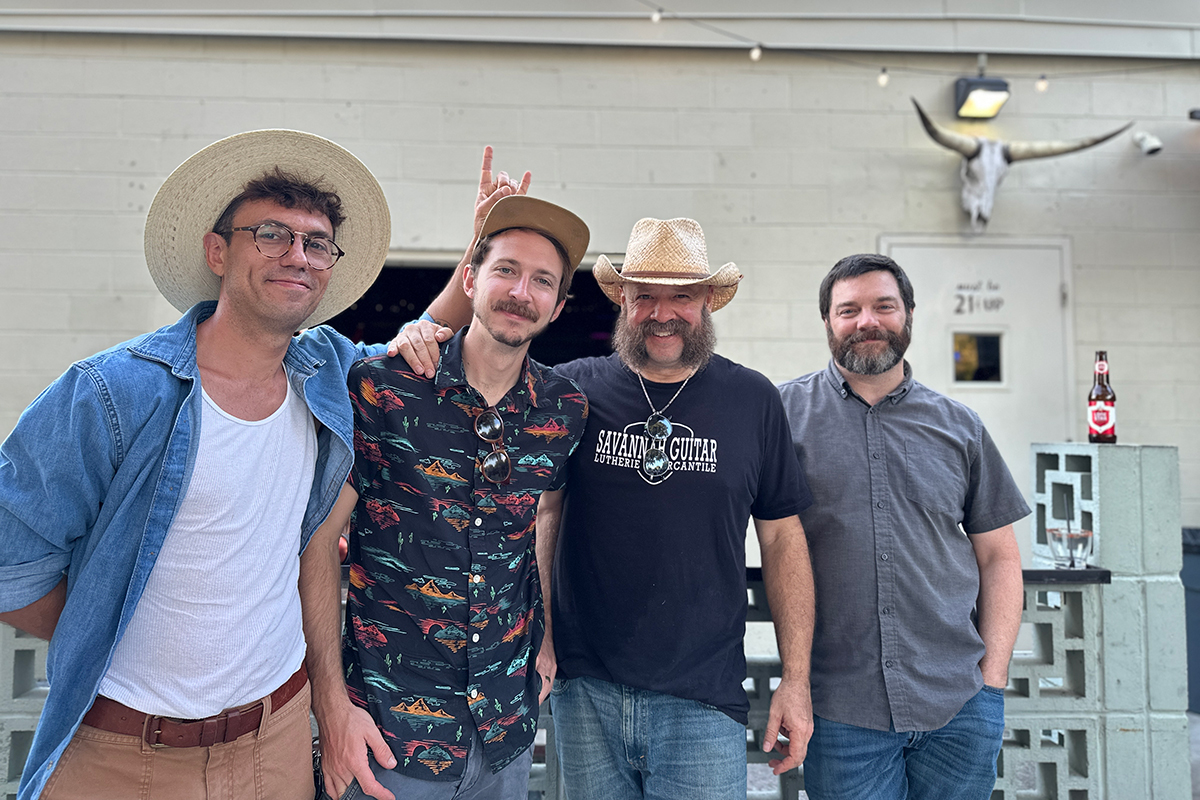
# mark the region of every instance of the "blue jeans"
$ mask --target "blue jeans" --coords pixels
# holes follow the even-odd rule
[[[477,731],[472,737],[465,770],[460,781],[431,781],[409,777],[383,767],[376,762],[372,754],[368,753],[369,764],[376,779],[396,796],[397,800],[527,800],[529,774],[533,755],[531,747],[496,773],[492,772],[484,756],[482,743]],[[339,800],[364,800],[368,797],[355,779]]]
[[[989,800],[996,780],[996,768],[1004,727],[1004,691],[985,685],[944,727],[928,732],[879,731],[835,722],[817,716],[804,765],[805,790],[811,800],[944,800]]]
[[[704,703],[585,677],[554,680],[551,696],[557,750],[568,800],[744,800],[746,796],[746,727],[715,708]]]

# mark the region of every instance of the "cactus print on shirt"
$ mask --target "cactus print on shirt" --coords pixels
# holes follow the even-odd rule
[[[347,686],[352,700],[371,713],[398,760],[397,771],[419,779],[446,781],[461,779],[473,727],[479,731],[487,761],[496,772],[531,746],[536,730],[540,681],[533,666],[544,634],[542,597],[534,549],[534,516],[540,493],[565,484],[565,463],[582,435],[589,405],[577,385],[527,357],[519,381],[496,406],[504,423],[503,444],[512,460],[512,476],[501,486],[484,480],[478,465],[493,449],[474,432],[474,418],[488,407],[480,394],[467,384],[461,360],[462,332],[446,344],[434,379],[413,373],[401,358],[375,357],[358,362],[350,371],[349,384],[355,416],[355,463],[350,478],[359,495],[350,536],[350,582],[343,650]]]

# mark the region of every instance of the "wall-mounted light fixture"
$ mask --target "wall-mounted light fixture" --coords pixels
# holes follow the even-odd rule
[[[956,114],[959,118],[982,119],[990,119],[996,116],[1010,95],[1008,82],[1002,79],[986,77],[987,54],[980,54],[978,58],[978,77],[960,77],[955,84],[955,104]]]
[[[978,77],[976,78],[959,78],[955,85],[955,95],[956,113],[959,118],[990,119],[996,116],[1010,95],[1008,82],[1000,78]]]

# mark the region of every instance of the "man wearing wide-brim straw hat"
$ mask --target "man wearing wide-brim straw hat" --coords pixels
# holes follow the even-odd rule
[[[636,223],[630,237],[622,268],[617,270],[606,255],[600,255],[592,272],[603,292],[616,304],[621,305],[621,284],[626,283],[671,286],[712,286],[713,290],[708,304],[711,312],[718,310],[732,300],[743,277],[733,262],[727,263],[714,273],[710,272],[705,241],[700,225],[694,220],[685,218],[662,220],[643,218]]]
[[[330,560],[304,548],[334,501],[352,463],[351,410],[344,381],[353,360],[384,348],[356,346],[320,323],[352,304],[375,279],[387,254],[392,225],[383,193],[370,171],[348,151],[320,137],[295,131],[265,130],[231,136],[196,153],[166,179],[149,210],[145,233],[147,265],[162,294],[184,314],[177,322],[76,363],[28,408],[0,450],[0,606],[5,621],[52,641],[47,668],[51,686],[20,784],[19,798],[312,798],[311,745],[302,597],[313,564]]]
[[[568,795],[596,800],[672,797],[730,800],[745,797],[747,698],[741,685],[746,673],[743,646],[746,609],[745,534],[748,518],[754,516],[783,666],[783,679],[772,699],[765,748],[772,750],[781,734],[790,739],[773,765],[778,774],[801,763],[812,725],[807,661],[813,628],[812,579],[803,529],[797,515],[812,502],[794,454],[779,394],[766,377],[715,354],[711,314],[732,300],[741,276],[734,264],[711,268],[701,226],[692,219],[646,219],[635,223],[620,271],[603,255],[592,272],[605,294],[621,307],[610,357],[577,359],[554,369],[576,381],[588,396],[590,413],[583,439],[569,462],[570,478],[564,491],[542,493],[537,512],[538,564],[544,575],[553,567],[552,613],[546,619],[557,662],[538,664],[545,677],[556,677],[551,697],[559,758]],[[431,348],[447,333],[427,326],[406,331],[399,348],[419,370],[436,364]],[[460,324],[447,290],[430,306],[429,316]]]

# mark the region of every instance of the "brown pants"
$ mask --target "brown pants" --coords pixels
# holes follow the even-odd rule
[[[178,748],[152,748],[139,737],[117,734],[81,725],[62,755],[41,796],[42,800],[311,800],[313,796],[311,733],[309,719],[310,689],[308,684],[280,709],[268,715],[259,731],[245,734],[233,742],[204,747]]]

